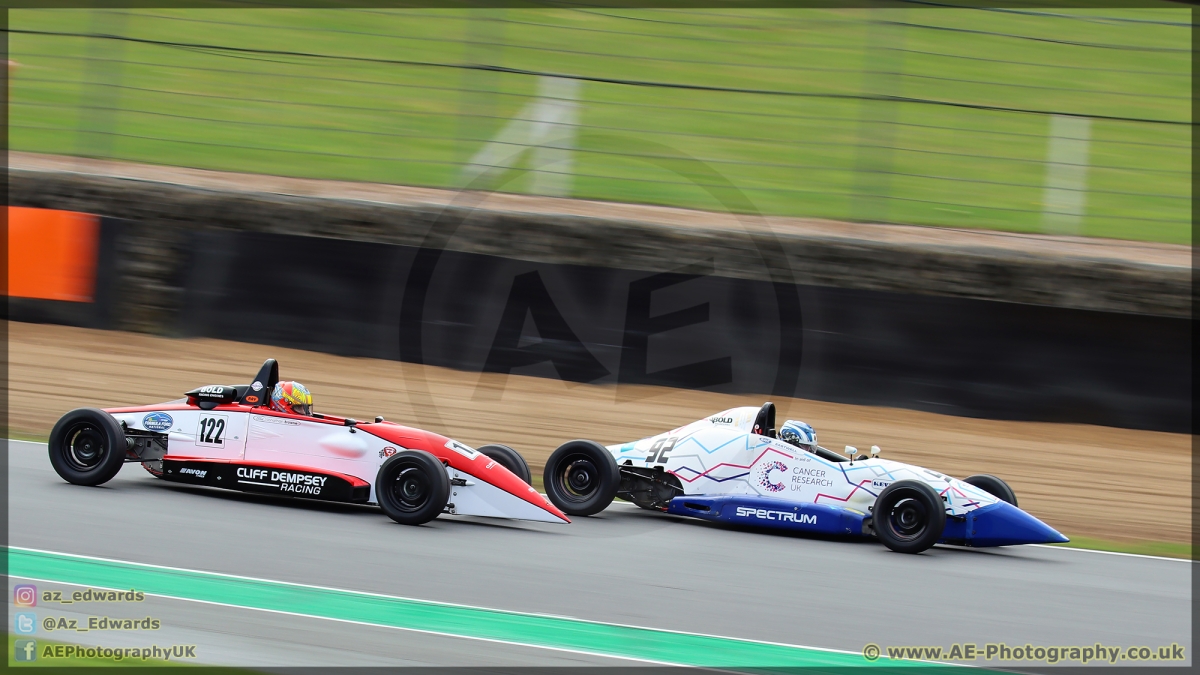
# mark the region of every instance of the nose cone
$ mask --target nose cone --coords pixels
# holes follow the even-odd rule
[[[970,538],[971,545],[979,547],[1049,543],[1064,543],[1070,540],[1035,517],[1008,503],[1000,502],[980,509],[973,514],[971,525],[972,531]]]

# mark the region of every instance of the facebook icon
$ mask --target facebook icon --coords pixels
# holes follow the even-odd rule
[[[15,661],[22,662],[29,662],[37,660],[37,645],[36,640],[21,640],[19,639],[14,641],[14,652],[13,657]]]

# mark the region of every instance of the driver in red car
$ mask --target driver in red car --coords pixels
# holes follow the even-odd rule
[[[270,407],[276,411],[306,416],[312,416],[312,395],[304,385],[294,381],[280,381],[275,386],[271,396]]]

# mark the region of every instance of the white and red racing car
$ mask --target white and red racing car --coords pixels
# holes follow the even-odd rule
[[[880,458],[877,445],[868,456],[847,445],[845,457],[816,445],[815,433],[808,445],[797,445],[776,437],[774,404],[767,403],[761,407],[737,407],[643,440],[605,447],[592,441],[578,440],[562,444],[547,461],[543,479],[549,499],[567,514],[582,516],[597,514],[618,497],[648,509],[713,521],[835,535],[875,537],[894,551],[916,553],[939,543],[981,547],[1069,541],[1063,535],[1018,507],[1015,494],[1003,480],[986,474],[958,480],[933,470]]]
[[[391,519],[404,524],[423,524],[443,513],[565,523],[569,518],[530,485],[530,470],[521,455],[507,446],[491,445],[475,449],[441,435],[375,418],[373,423],[321,414],[299,415],[275,411],[266,405],[280,374],[276,361],[268,358],[251,384],[205,386],[187,393],[184,399],[148,406],[106,409],[82,408],[67,413],[55,424],[49,439],[49,457],[54,468],[65,481],[81,485],[100,485],[112,479],[126,462],[140,462],[154,476],[169,481],[250,492],[342,502],[377,504]]]

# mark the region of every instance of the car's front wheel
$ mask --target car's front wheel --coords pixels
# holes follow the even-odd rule
[[[382,510],[396,522],[408,525],[419,525],[431,521],[443,512],[449,500],[450,486],[448,475],[441,461],[428,452],[417,450],[406,450],[392,456],[382,464],[378,472],[375,486],[376,500]]]
[[[495,461],[529,485],[532,485],[532,475],[527,463],[517,451],[505,445],[492,444],[480,447],[476,450]]]
[[[939,494],[927,484],[919,481],[908,480],[893,483],[881,492],[873,507],[873,527],[879,540],[893,551],[904,553],[919,553],[931,547],[941,538],[946,520],[945,506]]]
[[[604,510],[615,498],[620,481],[618,466],[610,453],[601,444],[585,440],[575,440],[562,445],[549,457],[544,470],[544,487],[551,502],[566,514],[574,516],[590,516]]]
[[[117,420],[101,409],[81,408],[72,411],[63,416],[52,429],[48,442],[49,456],[52,466],[63,479],[73,484],[94,486],[102,484],[112,479],[123,465],[127,452],[125,433]]]
[[[1017,506],[1017,499],[1014,492],[1004,480],[991,475],[981,474],[968,477],[964,481],[1013,506]]]

